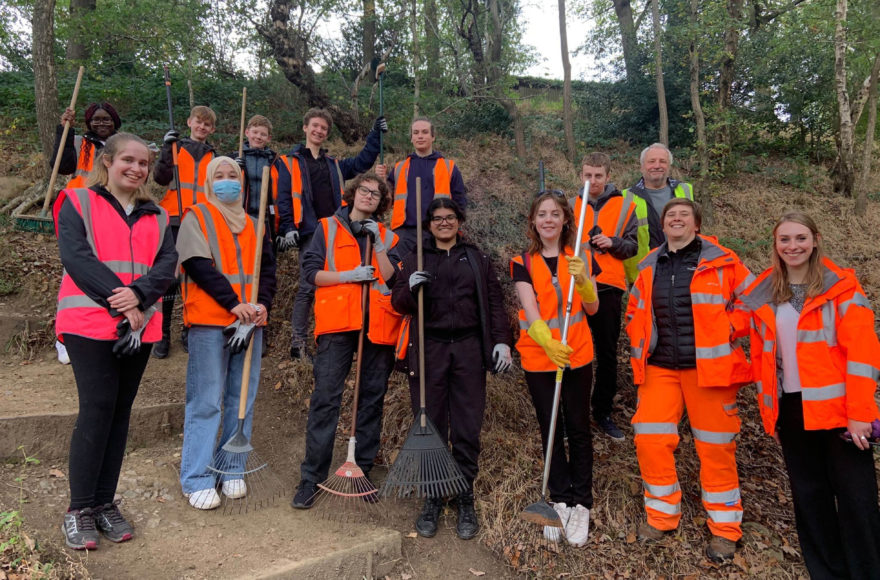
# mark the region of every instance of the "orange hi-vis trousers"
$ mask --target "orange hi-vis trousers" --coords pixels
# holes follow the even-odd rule
[[[637,456],[644,487],[644,499],[648,524],[660,530],[671,530],[677,527],[681,517],[681,491],[676,471],[674,452],[679,444],[678,425],[686,408],[700,463],[700,474],[703,504],[708,516],[708,526],[712,534],[736,541],[741,538],[742,508],[735,453],[736,447],[735,438],[740,429],[736,400],[738,387],[698,387],[696,369],[674,370],[648,365],[644,384],[638,386],[637,410],[632,420]]]

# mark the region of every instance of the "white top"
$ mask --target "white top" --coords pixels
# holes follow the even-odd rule
[[[799,374],[796,352],[797,344],[797,326],[800,314],[788,301],[778,306],[776,314],[777,356],[777,364],[781,358],[783,374],[783,391],[787,393],[796,393],[802,390]]]

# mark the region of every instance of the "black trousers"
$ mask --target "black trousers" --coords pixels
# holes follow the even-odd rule
[[[566,369],[563,376],[562,389],[548,484],[549,494],[553,502],[564,502],[570,506],[580,504],[589,509],[593,507],[592,481],[593,452],[589,405],[592,376],[592,366],[588,365],[575,369]],[[543,449],[546,454],[554,394],[556,372],[526,372],[525,377],[534,406],[541,431]],[[566,454],[564,436],[568,438],[568,454]]]
[[[478,461],[480,450],[480,436],[486,404],[486,375],[483,365],[481,339],[475,335],[453,342],[436,341],[428,337],[424,340],[426,368],[425,373],[426,401],[426,414],[437,428],[441,437],[451,445],[453,456],[471,488],[478,472]],[[419,379],[411,376],[410,381],[411,402],[415,415],[419,409]]]
[[[78,509],[111,503],[114,498],[127,440],[131,409],[151,351],[151,345],[144,345],[136,355],[119,359],[112,353],[113,341],[100,341],[64,333],[64,343],[69,353],[78,391],[79,410],[71,441],[69,461],[69,474],[71,499],[69,509]]]
[[[301,480],[318,484],[328,478],[343,391],[352,365],[353,357],[357,350],[358,331],[336,333],[324,334],[317,337],[317,351],[313,366],[315,385],[310,401],[306,437],[306,454],[301,466]],[[393,368],[394,353],[392,345],[375,345],[365,337],[357,413],[355,462],[368,475],[371,470],[379,448],[384,400],[389,376]]]
[[[804,427],[801,394],[782,395],[778,423],[780,439],[791,486],[799,541],[807,569],[813,580],[836,579],[880,579],[880,515],[873,452],[861,450],[839,438],[844,429],[805,431]]]
[[[599,310],[587,318],[593,339],[595,352],[595,382],[592,394],[592,414],[597,420],[609,416],[612,410],[613,399],[617,391],[617,378],[618,366],[617,353],[621,325],[622,303],[623,290],[613,287],[603,285],[599,292]]]
[[[175,300],[180,291],[179,286],[180,282],[177,279],[166,291],[162,303],[162,340],[170,340],[170,330],[172,322]],[[170,227],[174,241],[176,242],[179,234],[180,226],[171,225]]]
[[[301,259],[314,234],[310,234],[300,238],[298,251],[300,260],[299,277],[299,283],[292,310],[291,319],[292,334],[291,339],[291,346],[297,348],[304,349],[310,341],[310,325],[316,288],[313,284],[309,283],[302,274]]]

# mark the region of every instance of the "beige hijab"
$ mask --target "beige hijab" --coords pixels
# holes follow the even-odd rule
[[[241,196],[233,202],[225,203],[218,199],[213,190],[214,174],[220,165],[226,163],[232,167],[236,175],[236,179],[241,180],[241,169],[233,159],[225,156],[220,156],[211,160],[207,167],[205,185],[205,194],[208,202],[219,210],[225,221],[227,226],[233,234],[239,234],[244,230],[248,217],[243,207]],[[198,221],[192,213],[188,213],[182,221],[177,243],[177,249],[179,256],[179,265],[191,257],[199,257],[212,258],[207,240],[202,232]]]

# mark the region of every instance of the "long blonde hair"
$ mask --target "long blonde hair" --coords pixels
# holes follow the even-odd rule
[[[144,146],[148,153],[149,162],[148,171],[152,168],[152,161],[153,157],[150,153],[148,144],[141,138],[131,133],[119,132],[108,138],[105,145],[100,154],[96,157],[86,183],[86,187],[91,187],[95,185],[106,187],[109,181],[109,175],[108,170],[103,161],[106,157],[112,165],[115,156],[124,146],[127,142],[134,141]],[[146,181],[136,189],[132,199],[134,201],[143,201],[152,200],[147,191]]]
[[[814,221],[808,214],[797,210],[792,210],[783,214],[774,226],[772,233],[772,240],[771,261],[772,273],[771,277],[773,302],[777,304],[782,304],[793,298],[786,264],[780,259],[776,246],[776,232],[781,225],[789,222],[803,225],[811,231],[816,244],[809,258],[807,274],[805,279],[807,297],[814,297],[820,295],[824,290],[822,266],[823,253],[821,237]]]

